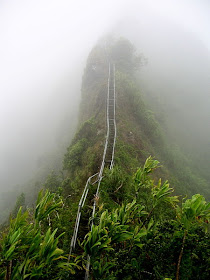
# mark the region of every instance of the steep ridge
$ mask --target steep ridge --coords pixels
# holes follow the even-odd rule
[[[107,43],[102,41],[94,47],[88,58],[82,81],[82,97],[80,109],[79,124],[78,130],[64,157],[63,166],[65,173],[65,177],[62,183],[63,196],[68,198],[65,202],[67,207],[64,211],[61,226],[67,233],[64,242],[64,250],[69,254],[75,247],[78,239],[80,243],[90,228],[94,217],[99,204],[110,210],[122,203],[128,201],[134,196],[130,175],[134,173],[139,166],[143,165],[147,157],[151,155],[158,159],[164,166],[151,176],[155,178],[169,179],[170,183],[175,189],[175,193],[183,196],[198,193],[197,186],[203,185],[203,195],[207,194],[205,188],[207,183],[189,168],[187,161],[179,160],[164,139],[164,130],[158,122],[153,112],[147,108],[142,99],[140,90],[135,77],[135,72],[141,64],[141,58],[136,53],[131,43],[125,39],[121,39]],[[106,84],[109,77],[109,70],[108,66],[111,59],[116,66],[110,68],[110,76],[115,71],[115,79],[110,79],[109,91]],[[103,178],[100,183],[100,200],[98,204],[97,191],[99,180],[103,174]],[[115,144],[116,129],[113,119],[114,113],[117,123],[117,139]],[[107,144],[107,151],[104,155],[104,145],[106,138],[111,145]],[[116,105],[112,106],[115,99],[113,96],[116,84]],[[104,164],[100,178],[99,174],[103,157]],[[107,128],[110,132],[107,139]],[[113,167],[113,152],[115,163]],[[87,222],[91,216],[90,223]],[[109,95],[107,100],[107,90]]]
[[[64,196],[71,196],[68,201],[71,212],[70,217],[72,228],[78,211],[78,205],[81,197],[86,199],[86,203],[80,202],[83,207],[81,221],[82,226],[78,231],[78,236],[84,236],[88,229],[87,220],[91,215],[91,210],[89,206],[92,205],[97,189],[97,183],[104,149],[104,143],[106,135],[106,128],[110,129],[109,137],[107,147],[104,159],[105,175],[112,164],[113,166],[112,157],[113,150],[115,152],[115,166],[121,173],[122,177],[126,179],[128,175],[133,173],[146,159],[150,155],[154,156],[163,164],[163,168],[156,172],[155,177],[162,177],[163,180],[168,178],[175,189],[176,194],[183,195],[197,193],[197,185],[203,184],[203,194],[207,196],[206,186],[206,182],[196,174],[196,171],[192,171],[185,160],[178,158],[174,152],[164,139],[164,130],[156,119],[154,114],[144,105],[138,85],[135,80],[135,69],[138,69],[141,64],[141,58],[136,53],[134,48],[130,42],[122,38],[116,41],[103,40],[93,48],[87,60],[87,64],[84,72],[82,84],[82,97],[80,109],[79,124],[79,128],[74,138],[65,155],[63,163],[63,167],[66,172],[65,179],[62,184],[63,192]],[[102,186],[101,191],[104,195],[99,198],[108,208],[132,195],[129,185],[125,186],[110,185],[105,178],[102,181]],[[107,102],[107,83],[109,70],[108,67],[109,59],[115,62],[115,82],[110,78],[109,98]],[[116,130],[113,119],[115,113],[118,126],[118,134],[115,148],[113,149],[114,137]],[[112,88],[116,85],[117,90],[116,95],[116,110],[111,110],[114,100],[113,96],[114,92]],[[84,185],[89,193],[88,198],[86,191],[82,197],[84,189]],[[87,179],[94,174],[96,175],[87,182]],[[69,231],[69,239],[72,235],[72,231]],[[113,66],[110,70],[112,77]],[[109,113],[109,122],[106,118]]]

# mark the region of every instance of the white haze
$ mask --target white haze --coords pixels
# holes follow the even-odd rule
[[[147,88],[154,77],[154,87],[157,86],[157,76],[169,80],[168,73],[175,65],[174,55],[185,57],[181,50],[183,46],[177,43],[180,47],[178,52],[174,52],[173,45],[168,43],[174,38],[179,41],[187,40],[198,43],[199,47],[193,49],[192,54],[187,54],[190,63],[184,67],[185,71],[190,71],[196,53],[196,64],[201,56],[202,60],[208,60],[208,53],[210,49],[210,22],[209,18],[210,10],[209,1],[173,1],[167,0],[141,1],[81,0],[77,1],[69,0],[30,0],[8,1],[0,0],[0,130],[0,190],[4,191],[15,184],[19,184],[31,177],[36,168],[37,162],[42,155],[51,151],[61,144],[68,145],[68,140],[62,142],[65,132],[60,129],[65,121],[69,121],[69,128],[73,125],[80,98],[80,88],[83,70],[87,56],[90,50],[100,37],[109,32],[116,31],[132,40],[149,60],[148,73],[144,74]],[[207,87],[202,84],[204,95],[208,95]],[[205,74],[210,79],[210,74],[206,72],[209,66],[205,66]],[[199,87],[200,81],[192,81]],[[178,72],[182,68],[177,64]],[[189,87],[184,84],[182,90]],[[162,84],[159,89],[163,90]],[[64,126],[68,131],[68,126]],[[162,68],[158,69],[161,64]]]

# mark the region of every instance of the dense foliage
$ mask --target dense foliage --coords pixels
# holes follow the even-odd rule
[[[83,279],[85,272],[85,266],[89,255],[90,257],[90,279],[181,279],[185,280],[200,279],[208,279],[210,275],[210,240],[208,224],[210,220],[210,203],[207,203],[202,195],[197,194],[180,202],[178,197],[172,195],[174,190],[169,185],[168,180],[162,183],[160,179],[156,181],[151,178],[152,172],[159,167],[159,162],[149,157],[142,168],[138,169],[133,175],[123,178],[123,174],[119,167],[106,171],[102,186],[103,192],[107,195],[101,197],[97,205],[97,212],[92,230],[88,232],[82,241],[80,236],[81,243],[74,254],[70,256],[70,262],[67,261],[70,238],[65,232],[57,234],[58,228],[64,224],[63,220],[68,219],[69,212],[64,209],[69,205],[64,205],[62,199],[58,193],[40,192],[35,209],[28,209],[23,214],[21,206],[15,218],[11,219],[9,226],[1,233],[0,246],[0,267],[1,279],[65,279],[70,272],[70,279]],[[67,239],[67,246],[62,239]],[[105,192],[106,188],[110,188],[109,192]],[[83,221],[80,227],[84,226]],[[133,196],[129,195],[132,191]]]
[[[95,220],[95,224],[90,232],[86,236],[83,245],[85,255],[90,255],[91,273],[91,279],[165,279],[169,278],[174,279],[209,279],[210,273],[210,254],[209,233],[207,233],[208,224],[210,220],[210,203],[207,203],[202,195],[198,194],[192,196],[192,198],[184,200],[180,203],[177,196],[172,196],[173,189],[166,180],[163,184],[160,179],[156,184],[150,177],[149,174],[158,167],[158,162],[150,157],[146,161],[144,167],[138,169],[132,180],[134,199],[130,202],[124,203],[114,207],[111,211],[105,210],[99,204],[100,213]]]
[[[23,279],[57,279],[60,269],[74,272],[73,267],[78,265],[76,263],[72,264],[68,263],[63,251],[64,250],[58,248],[58,244],[59,240],[64,233],[63,233],[56,237],[57,229],[58,228],[52,229],[51,223],[51,219],[56,219],[52,216],[59,213],[57,211],[62,207],[63,203],[61,198],[55,194],[51,193],[48,191],[45,192],[41,191],[38,196],[35,210],[29,209],[24,212],[22,211],[22,207],[20,207],[15,218],[11,218],[9,225],[1,234],[0,243],[0,278],[8,280]]]

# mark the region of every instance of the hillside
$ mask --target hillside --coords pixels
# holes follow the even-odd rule
[[[84,72],[82,86],[82,98],[80,110],[80,127],[64,158],[64,169],[68,170],[69,177],[74,177],[74,181],[81,180],[81,182],[91,175],[97,172],[102,158],[105,133],[105,118],[108,66],[109,56],[115,61],[116,67],[116,103],[117,139],[116,145],[115,164],[125,172],[129,174],[142,164],[150,154],[159,160],[163,166],[158,176],[165,178],[169,178],[174,187],[177,194],[185,196],[187,194],[191,195],[197,191],[209,197],[208,183],[199,175],[198,171],[192,169],[193,165],[181,152],[179,148],[166,140],[164,129],[161,125],[153,112],[144,104],[142,96],[136,80],[135,72],[139,67],[142,61],[140,56],[136,55],[135,50],[129,41],[121,39],[117,42],[106,46],[101,43],[94,48],[91,52],[88,59],[86,68]]]
[[[182,155],[178,148],[167,142],[164,129],[156,116],[144,102],[135,74],[143,65],[143,58],[137,54],[133,45],[127,39],[109,40],[107,38],[100,41],[91,51],[83,74],[81,91],[82,97],[80,108],[78,129],[64,156],[62,173],[54,172],[49,175],[43,185],[44,191],[40,192],[35,208],[28,209],[20,196],[12,213],[13,218],[8,226],[2,227],[0,242],[1,249],[0,275],[6,279],[52,279],[83,279],[86,272],[86,279],[122,279],[127,280],[136,279],[181,279],[185,280],[208,279],[209,273],[209,237],[210,205],[205,200],[209,195],[206,182],[193,168],[188,159]],[[96,177],[101,184],[97,193],[97,184],[86,184],[87,179],[100,171],[104,149],[107,130],[107,93],[115,84],[117,134],[114,158],[114,166],[106,164],[101,177]],[[89,187],[86,200],[78,207],[85,185]],[[79,230],[75,238],[76,248],[71,243],[73,232]],[[22,206],[26,213],[21,213],[18,206]],[[76,216],[79,223],[75,225]]]

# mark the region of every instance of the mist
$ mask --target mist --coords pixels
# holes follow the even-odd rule
[[[126,36],[148,60],[148,65],[143,67],[140,73],[140,82],[144,94],[149,96],[149,100],[158,100],[164,104],[166,120],[168,124],[169,132],[174,141],[182,144],[182,138],[186,148],[191,145],[192,149],[196,148],[199,154],[199,145],[209,147],[210,99],[210,70],[209,6],[209,1],[109,1],[69,1],[65,0],[57,1],[10,1],[2,0],[0,4],[0,80],[0,125],[1,129],[0,148],[0,192],[4,192],[30,179],[39,167],[43,157],[58,149],[62,153],[69,144],[76,125],[80,98],[80,90],[83,71],[89,51],[104,34],[112,33],[116,36]]]
[[[44,154],[49,153],[63,142],[63,138],[66,134],[65,146],[69,145],[70,140],[68,136],[71,126],[75,124],[80,96],[80,88],[83,70],[88,53],[99,37],[109,27],[109,23],[105,21],[105,15],[100,20],[100,15],[104,5],[100,6],[95,2],[89,8],[96,7],[99,13],[97,16],[92,10],[91,15],[87,13],[88,3],[80,1],[73,5],[68,1],[30,1],[12,2],[2,1],[0,9],[0,32],[1,36],[0,57],[1,64],[0,68],[1,78],[0,90],[1,94],[0,111],[0,123],[1,129],[0,150],[1,154],[0,167],[0,190],[7,189],[15,184],[19,184],[31,177]],[[63,126],[65,130],[61,131]]]

